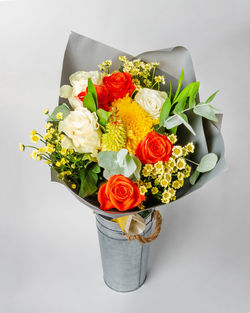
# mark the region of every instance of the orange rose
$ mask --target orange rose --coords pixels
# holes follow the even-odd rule
[[[100,204],[100,209],[105,211],[110,209],[115,208],[119,211],[125,211],[133,208],[137,206],[144,200],[145,200],[145,196],[141,195],[138,187],[128,178],[122,175],[113,175],[108,179],[107,183],[103,184],[100,188],[98,192],[98,200]]]
[[[130,73],[118,72],[108,76],[104,76],[103,81],[104,85],[108,88],[111,98],[111,102],[116,99],[125,97],[128,93],[130,97],[135,89],[135,87],[132,83],[132,79]]]
[[[146,137],[139,143],[135,151],[135,153],[136,157],[140,160],[142,164],[154,164],[158,162],[159,161],[167,162],[169,159],[172,153],[173,144],[170,141],[165,135],[161,135],[153,131],[149,133],[148,133]]]

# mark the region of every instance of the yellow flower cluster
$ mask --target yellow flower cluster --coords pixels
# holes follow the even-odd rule
[[[108,60],[104,61],[99,65],[98,66],[101,72],[105,72],[109,73],[109,69],[112,64],[112,60]]]
[[[117,108],[119,117],[120,117],[124,124],[126,129],[127,139],[126,149],[131,153],[134,154],[137,146],[140,141],[151,131],[153,126],[159,122],[151,118],[146,111],[141,108],[138,103],[128,96],[125,97],[115,100],[111,105]]]
[[[163,203],[168,203],[176,199],[176,191],[184,185],[184,179],[190,176],[191,168],[186,162],[185,156],[189,153],[194,152],[194,143],[189,143],[183,147],[179,145],[174,145],[173,147],[172,154],[168,161],[164,163],[160,161],[154,164],[145,164],[142,169],[142,178],[138,183],[139,189],[141,194],[146,195],[146,198],[150,198],[152,196],[159,201]],[[176,142],[177,136],[172,134],[167,137],[173,142]]]

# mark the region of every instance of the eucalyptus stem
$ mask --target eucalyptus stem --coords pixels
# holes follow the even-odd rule
[[[198,163],[186,158],[185,159],[185,160],[194,164],[198,166],[199,164]]]

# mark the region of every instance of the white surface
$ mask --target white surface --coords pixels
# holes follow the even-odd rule
[[[85,1],[0,2],[0,68],[1,114],[0,129],[1,148],[0,275],[0,313],[73,313],[84,312],[121,313],[136,312],[245,313],[250,311],[250,254],[249,157],[249,129],[250,106],[249,102],[250,4],[249,0],[171,1]],[[103,282],[94,215],[89,209],[80,205],[62,185],[49,183],[49,171],[46,165],[37,163],[29,158],[29,153],[21,154],[16,147],[19,142],[28,143],[30,129],[43,129],[42,110],[46,107],[53,108],[57,102],[63,54],[70,30],[78,32],[133,54],[144,51],[180,45],[186,46],[191,52],[197,77],[201,82],[200,94],[203,99],[217,89],[221,90],[214,103],[224,111],[223,133],[225,141],[229,171],[215,179],[201,190],[171,206],[163,212],[164,216],[163,230],[159,238],[151,247],[148,279],[142,289],[129,294],[119,294],[108,289]],[[215,46],[219,53],[213,51]]]

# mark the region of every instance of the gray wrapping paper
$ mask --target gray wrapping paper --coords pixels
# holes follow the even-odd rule
[[[111,71],[117,69],[119,66],[118,56],[125,55],[130,59],[135,58],[139,58],[147,62],[160,62],[159,70],[166,78],[165,90],[169,88],[169,79],[173,86],[173,91],[177,89],[178,78],[183,68],[185,74],[182,87],[186,86],[190,83],[196,81],[194,69],[191,57],[189,51],[185,48],[181,46],[160,50],[145,52],[134,57],[126,53],[76,33],[72,32],[69,37],[64,57],[61,79],[61,85],[69,84],[69,76],[76,71],[85,70],[83,71],[97,70],[100,63],[107,59],[111,59],[113,63]],[[222,114],[218,114],[219,123],[210,122],[196,115],[191,112],[188,116],[196,135],[192,135],[184,126],[180,126],[178,130],[178,142],[185,144],[190,141],[194,142],[196,149],[191,159],[199,162],[203,155],[209,152],[214,152],[219,158],[217,165],[212,171],[202,174],[196,184],[192,186],[187,179],[183,188],[181,188],[177,195],[177,200],[200,188],[209,181],[227,168],[224,155],[224,142],[220,131],[222,119]],[[56,172],[52,168],[51,173],[51,180],[65,185],[79,201],[98,213],[112,218],[119,217],[140,212],[139,208],[123,212],[118,212],[117,210],[103,211],[99,209],[99,205],[95,195],[84,199],[80,197],[66,185],[66,183],[59,179]],[[168,206],[165,204],[159,204],[153,208],[162,208]],[[66,100],[59,98],[59,105]]]

